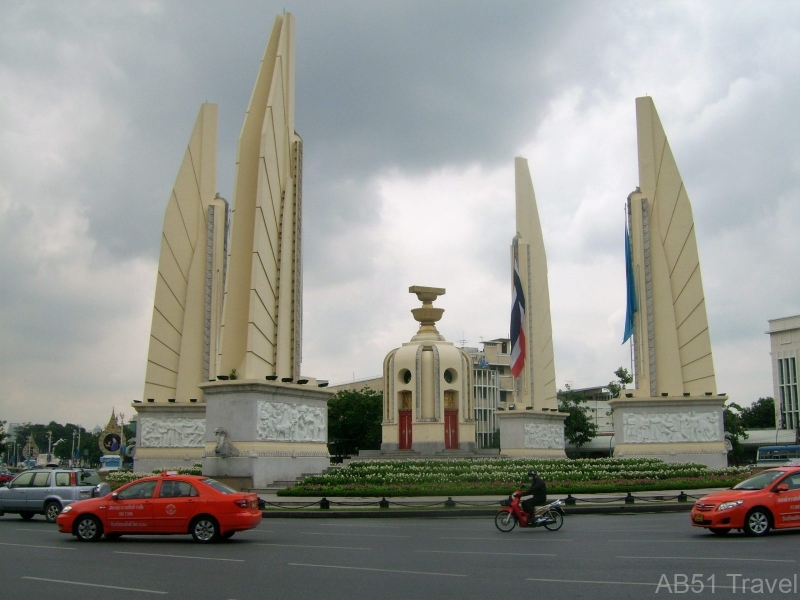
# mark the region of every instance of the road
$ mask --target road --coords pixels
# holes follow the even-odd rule
[[[489,518],[433,519],[268,519],[255,530],[238,534],[228,542],[200,546],[188,536],[130,537],[87,545],[59,532],[40,517],[27,523],[15,516],[0,517],[0,599],[34,598],[118,600],[156,598],[196,600],[337,599],[423,600],[497,598],[573,599],[708,598],[797,598],[799,530],[773,533],[764,538],[747,538],[737,533],[721,538],[690,526],[688,513],[568,516],[560,532],[532,529],[500,533]]]

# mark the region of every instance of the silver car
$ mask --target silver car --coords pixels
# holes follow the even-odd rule
[[[96,496],[102,496],[110,492],[108,484],[102,482],[96,471],[87,469],[76,468],[74,469],[36,469],[25,471],[16,476],[6,487],[0,487],[0,517],[7,513],[16,513],[26,520],[30,520],[37,514],[43,514],[48,522],[55,522],[58,515],[64,507],[75,501]]]

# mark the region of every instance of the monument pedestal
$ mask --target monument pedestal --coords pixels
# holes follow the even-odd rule
[[[514,410],[495,413],[499,425],[501,448],[501,454],[509,457],[552,459],[565,459],[564,422],[568,414],[555,411],[543,411],[538,413],[531,410]]]
[[[202,462],[205,448],[206,428],[206,403],[135,403],[137,414],[137,440],[134,455],[134,470],[140,472],[151,472],[157,469],[172,469],[180,467],[189,468]]]
[[[614,456],[620,458],[656,458],[668,462],[690,462],[703,464],[711,468],[727,467],[727,453],[725,445],[723,411],[727,396],[620,398],[609,401],[613,413],[615,444]]]
[[[206,432],[203,459],[203,474],[212,477],[226,477],[250,479],[252,489],[263,489],[276,480],[292,480],[304,474],[321,473],[330,466],[330,459],[327,444],[327,402],[334,394],[330,391],[304,385],[250,380],[202,383],[206,405]]]

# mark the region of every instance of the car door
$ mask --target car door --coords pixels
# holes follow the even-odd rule
[[[788,490],[778,491],[775,504],[775,528],[800,527],[800,472],[789,475],[780,482],[777,486],[788,485]]]
[[[43,507],[44,499],[50,494],[50,483],[52,476],[52,472],[46,471],[33,472],[33,478],[28,487],[25,500],[26,510],[30,511],[39,512],[43,511]]]
[[[23,472],[16,477],[6,488],[0,488],[0,505],[4,510],[15,511],[26,510],[26,502],[27,492],[35,472]]]
[[[199,493],[195,486],[188,481],[180,480],[163,480],[157,496],[153,502],[153,516],[156,528],[161,532],[168,533],[184,533],[188,532],[189,523],[198,512],[202,501]]]
[[[148,480],[136,482],[122,489],[117,493],[108,497],[107,511],[104,526],[105,532],[129,532],[143,533],[156,531],[153,522],[152,508],[153,497],[158,480]]]

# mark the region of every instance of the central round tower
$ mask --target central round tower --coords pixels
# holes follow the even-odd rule
[[[384,361],[384,399],[381,448],[382,452],[413,451],[427,455],[476,451],[473,404],[472,362],[468,354],[445,340],[436,328],[436,322],[441,319],[444,309],[432,306],[437,297],[445,294],[445,289],[412,285],[408,290],[417,296],[423,305],[410,311],[420,325],[416,334],[399,348],[389,352]]]

